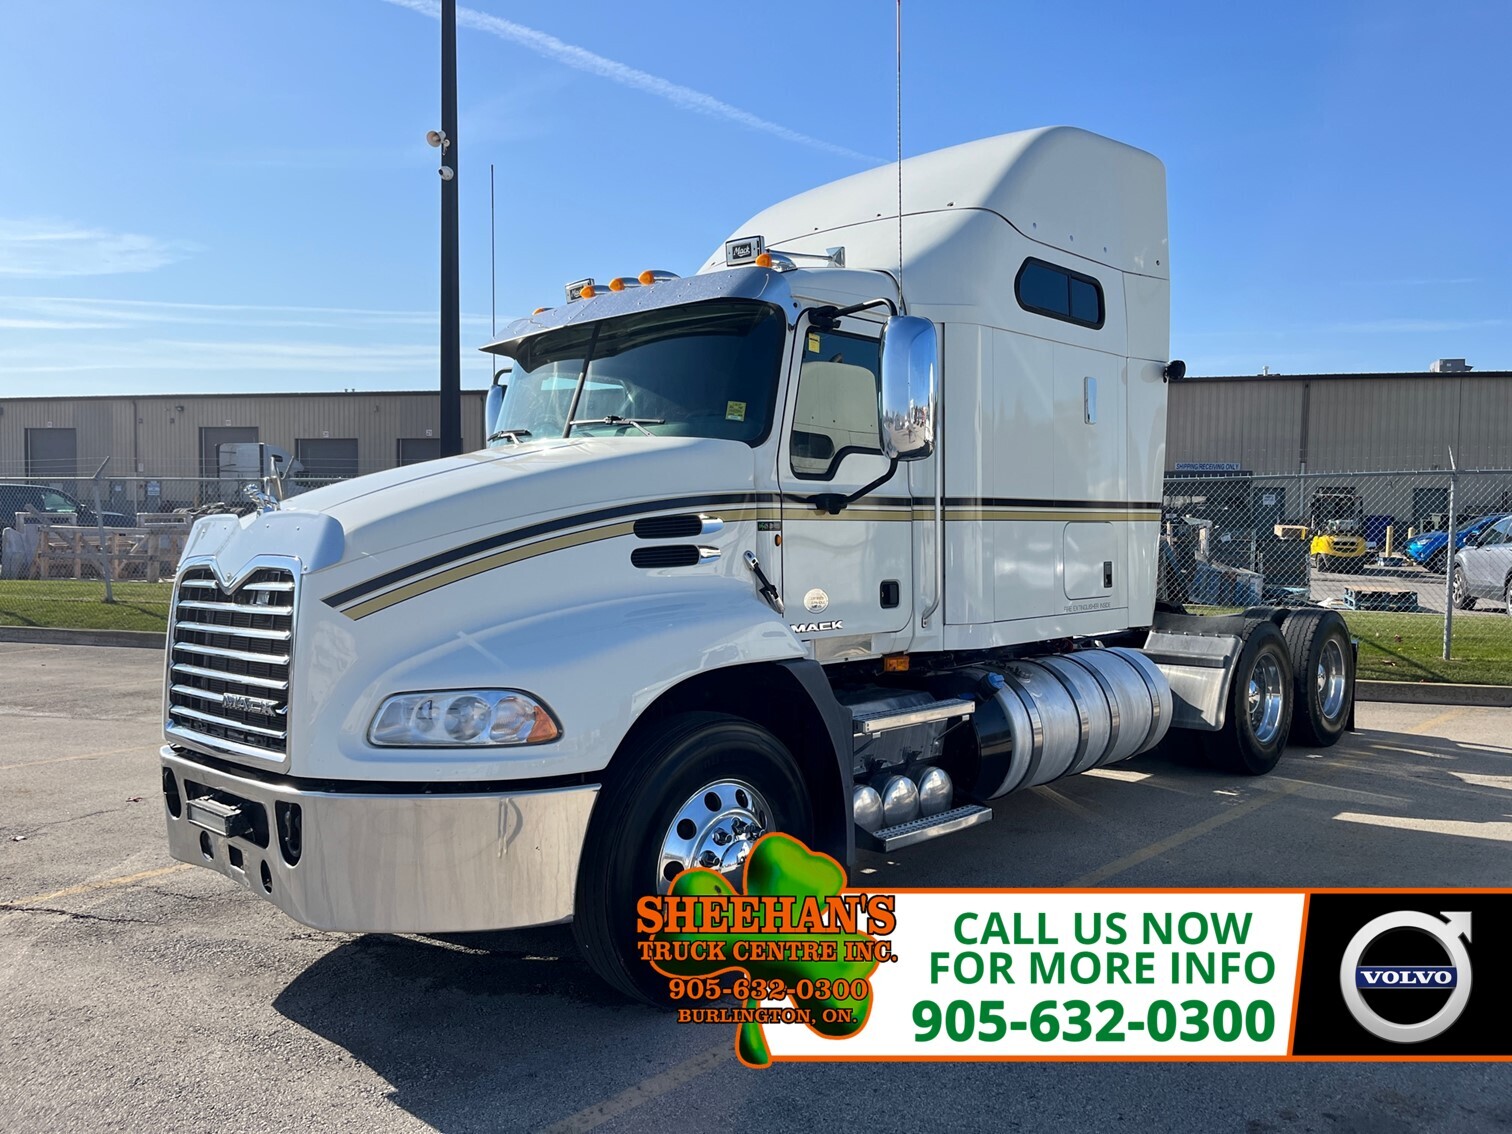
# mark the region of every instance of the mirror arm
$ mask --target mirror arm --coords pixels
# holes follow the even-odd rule
[[[845,508],[868,494],[891,478],[895,472],[899,463],[898,458],[891,458],[887,471],[870,483],[848,494],[836,493],[823,493],[803,498],[803,502],[812,504],[820,510],[832,515],[837,515]]]
[[[890,314],[896,316],[898,312],[896,303],[890,298],[881,297],[839,308],[830,305],[808,309],[805,313],[809,316],[811,326],[821,330],[834,330],[840,319],[864,310],[884,305],[888,308]]]

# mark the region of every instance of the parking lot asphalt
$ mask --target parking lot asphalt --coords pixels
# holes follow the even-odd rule
[[[7,1130],[680,1130],[933,1129],[1308,1132],[1391,1134],[1512,1130],[1512,1066],[1493,1064],[783,1064],[758,1073],[734,1062],[728,1027],[677,1025],[668,1015],[620,1001],[576,959],[569,929],[433,938],[310,931],[213,872],[174,864],[166,854],[157,767],[162,656],[156,651],[0,644],[0,1126]],[[1273,775],[1252,781],[1221,776],[1179,751],[1157,753],[1001,801],[992,823],[893,857],[862,856],[853,883],[880,886],[1505,886],[1512,872],[1512,709],[1361,704],[1357,732],[1324,753],[1294,748]]]

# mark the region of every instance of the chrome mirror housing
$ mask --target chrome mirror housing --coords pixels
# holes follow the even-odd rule
[[[909,461],[927,458],[934,449],[934,413],[938,351],[937,333],[932,320],[913,316],[892,316],[886,322],[882,339],[880,409],[880,441],[883,454],[892,460]]]

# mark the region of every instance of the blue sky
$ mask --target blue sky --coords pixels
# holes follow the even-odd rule
[[[54,0],[8,6],[0,53],[0,111],[10,159],[0,164],[0,391],[6,394],[429,387],[435,383],[438,175],[423,133],[438,124],[438,27],[427,0]],[[1512,233],[1505,210],[1512,176],[1506,73],[1512,6],[1499,0],[1258,4],[905,0],[904,145],[907,154],[1052,122],[1079,125],[1151,150],[1169,167],[1173,278],[1172,352],[1199,374],[1423,369],[1436,356],[1465,356],[1481,370],[1512,367]],[[498,312],[502,319],[559,300],[563,281],[657,267],[688,272],[745,217],[790,194],[886,160],[894,153],[892,0],[766,0],[762,5],[579,0],[569,5],[471,0],[459,36],[464,384],[486,385],[490,301],[488,162],[498,165]]]

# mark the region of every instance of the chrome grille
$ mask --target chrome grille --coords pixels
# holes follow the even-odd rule
[[[232,591],[225,590],[209,567],[191,566],[183,569],[175,591],[168,679],[167,726],[170,733],[207,747],[243,756],[281,761],[286,752],[295,581],[290,569],[260,567]]]

